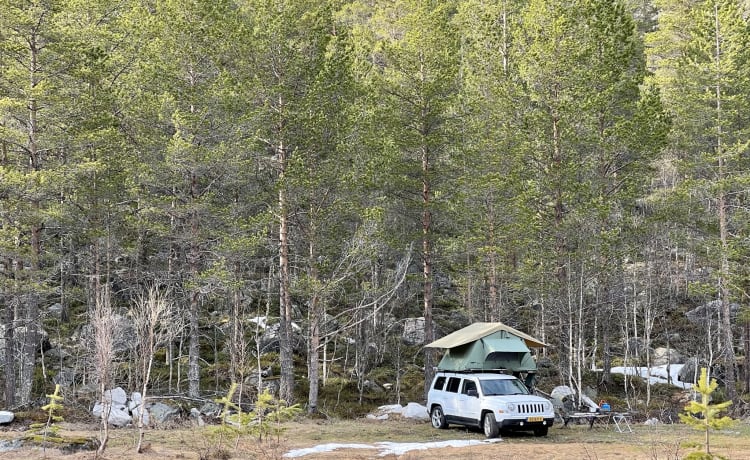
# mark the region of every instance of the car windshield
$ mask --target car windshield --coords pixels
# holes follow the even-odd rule
[[[490,380],[481,380],[481,385],[482,391],[485,396],[508,395],[529,394],[528,390],[523,383],[516,379],[494,379]]]

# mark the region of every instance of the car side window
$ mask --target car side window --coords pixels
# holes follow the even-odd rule
[[[446,391],[454,393],[458,393],[459,388],[461,380],[460,378],[456,377],[452,377],[448,380],[448,384],[446,388]]]
[[[473,395],[476,396],[477,394],[477,388],[476,383],[472,380],[465,379],[464,382],[462,392],[464,394],[468,394],[470,393],[468,392],[473,390]]]
[[[434,384],[433,389],[438,390],[442,390],[445,384],[446,377],[442,376],[441,376],[436,379]]]

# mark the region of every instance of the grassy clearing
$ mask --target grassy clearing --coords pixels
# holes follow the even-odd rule
[[[285,434],[259,442],[250,436],[219,438],[206,427],[178,427],[171,429],[151,430],[146,433],[146,442],[149,446],[143,455],[135,453],[136,429],[115,429],[104,459],[146,459],[157,458],[223,460],[231,458],[244,459],[282,459],[284,453],[296,449],[331,443],[373,444],[384,441],[404,443],[423,443],[451,440],[468,440],[481,441],[485,439],[481,432],[460,427],[452,427],[447,430],[435,430],[428,423],[397,419],[387,421],[355,420],[320,420],[302,419],[284,424]],[[523,433],[505,435],[500,443],[479,446],[411,451],[398,457],[392,455],[381,458],[377,449],[345,449],[299,457],[306,460],[329,459],[356,459],[397,458],[409,460],[449,457],[453,459],[528,459],[543,460],[581,458],[600,459],[681,459],[703,442],[703,434],[683,425],[633,426],[634,433],[618,433],[613,426],[598,426],[591,430],[583,423],[565,428],[554,426],[547,437],[539,438]],[[739,421],[733,428],[712,434],[712,452],[733,459],[750,458],[750,425]],[[75,459],[94,458],[93,453],[87,452],[65,455],[52,449],[44,450],[26,448],[20,451],[0,453],[0,459],[57,458]],[[97,436],[97,425],[63,424],[61,432],[73,436]],[[21,437],[24,432],[0,431],[0,438],[11,439]]]

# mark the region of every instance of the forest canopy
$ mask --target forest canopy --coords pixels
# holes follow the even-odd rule
[[[419,369],[428,385],[439,357],[421,346],[474,321],[502,321],[551,345],[543,354],[554,369],[554,382],[581,388],[583,371],[598,368],[600,382],[610,382],[609,370],[616,365],[649,365],[654,348],[674,349],[715,372],[730,399],[750,390],[747,361],[750,332],[748,305],[748,152],[750,120],[750,55],[747,2],[738,0],[159,0],[0,0],[0,293],[5,406],[30,403],[68,372],[71,386],[87,380],[146,384],[151,367],[125,366],[145,357],[168,369],[168,388],[195,398],[214,386],[228,387],[267,365],[277,371],[279,397],[316,411],[321,382],[336,374],[357,380],[360,389],[379,369],[396,382],[408,364]],[[73,348],[43,367],[43,352],[67,345]],[[131,321],[132,341],[113,339]],[[418,339],[403,342],[416,325]]]

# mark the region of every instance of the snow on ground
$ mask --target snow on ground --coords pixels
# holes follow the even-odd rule
[[[389,419],[391,414],[397,414],[404,418],[407,418],[421,420],[429,420],[429,415],[426,407],[418,403],[410,402],[406,406],[402,406],[399,404],[380,406],[374,414],[368,414],[367,419],[385,420]]]
[[[669,367],[669,374],[670,378],[668,382],[667,365],[657,366],[649,368],[645,367],[630,366],[624,367],[613,367],[610,372],[634,376],[638,376],[644,379],[648,379],[649,383],[654,384],[658,383],[669,384],[685,389],[692,389],[692,383],[683,382],[679,380],[679,373],[683,366],[682,364],[671,364]]]
[[[283,455],[284,458],[297,458],[312,454],[319,453],[331,452],[338,449],[375,449],[379,450],[378,456],[383,457],[390,455],[402,455],[408,452],[416,450],[426,450],[435,448],[458,447],[465,447],[485,444],[503,441],[500,439],[489,439],[487,440],[454,440],[418,443],[409,443],[377,442],[373,444],[342,444],[332,443],[319,445],[314,447],[291,450]]]
[[[389,455],[402,455],[410,451],[450,447],[465,447],[502,441],[498,438],[490,440],[455,440],[419,443],[409,443],[377,442],[373,444],[347,443],[329,443],[307,448],[298,449],[287,452],[283,457],[288,458],[295,458],[317,453],[331,452],[340,449],[377,449],[381,457]],[[383,420],[387,419],[391,414],[398,414],[402,417],[423,420],[430,420],[426,407],[418,403],[410,402],[405,407],[399,404],[380,406],[375,414],[369,414],[368,418]]]

